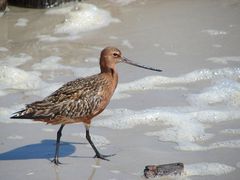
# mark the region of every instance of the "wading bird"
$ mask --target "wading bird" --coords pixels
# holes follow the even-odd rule
[[[160,72],[161,70],[149,67],[144,65],[140,65],[128,59],[123,56],[120,50],[114,47],[107,47],[102,50],[100,57],[100,68],[101,72],[98,74],[83,78],[76,79],[65,84],[60,88],[47,97],[40,101],[37,101],[26,105],[25,109],[17,112],[10,118],[25,119],[31,119],[35,121],[40,121],[55,125],[59,124],[61,125],[57,133],[56,146],[54,159],[52,160],[56,165],[60,164],[59,159],[59,153],[60,139],[62,135],[62,130],[66,124],[83,122],[85,124],[86,132],[86,138],[97,155],[93,156],[105,160],[109,160],[105,158],[113,155],[106,155],[100,154],[91,139],[89,130],[92,119],[104,110],[108,104],[116,88],[118,81],[118,74],[116,70],[116,64],[121,62],[147,69]]]

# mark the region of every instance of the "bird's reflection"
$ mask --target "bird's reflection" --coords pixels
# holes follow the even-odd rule
[[[95,159],[95,166],[92,167],[92,170],[88,178],[88,180],[93,180],[95,175],[98,168],[95,168],[101,165],[100,164],[101,160],[99,159]],[[62,180],[60,176],[60,170],[61,166],[59,166],[53,165],[53,167],[55,175],[55,179],[58,180]]]

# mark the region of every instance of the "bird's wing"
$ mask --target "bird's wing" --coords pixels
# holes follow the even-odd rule
[[[63,116],[69,118],[74,118],[87,116],[92,114],[98,107],[103,97],[103,87],[107,82],[103,81],[100,76],[91,76],[87,78],[78,79],[74,81],[71,81],[67,83],[50,95],[41,101],[37,101],[33,103],[26,105],[26,109],[15,113],[15,115],[11,117],[14,118],[38,119],[45,119],[49,118],[52,119],[57,116]]]

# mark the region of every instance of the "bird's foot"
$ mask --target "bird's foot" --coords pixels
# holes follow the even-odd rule
[[[104,155],[99,153],[95,155],[94,158],[97,158],[108,161],[110,160],[106,158],[109,157],[116,155],[117,154]]]
[[[59,160],[58,158],[54,158],[51,162],[55,164],[56,165],[62,164]]]

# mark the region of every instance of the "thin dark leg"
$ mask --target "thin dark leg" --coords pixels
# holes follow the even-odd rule
[[[98,158],[109,161],[109,160],[105,158],[107,157],[113,156],[116,154],[108,155],[104,155],[99,153],[99,152],[92,141],[91,138],[89,130],[89,126],[88,125],[84,126],[86,127],[86,138],[95,152],[97,154],[93,157],[95,158]]]
[[[51,161],[56,164],[56,165],[61,164],[59,160],[59,153],[60,141],[62,134],[62,130],[65,125],[63,124],[62,124],[59,129],[57,133],[57,135],[56,146],[54,159]]]

